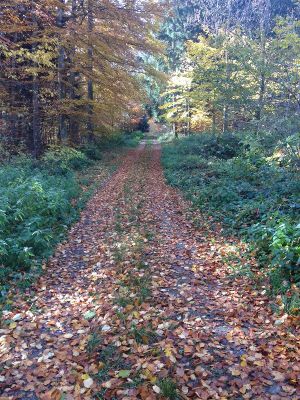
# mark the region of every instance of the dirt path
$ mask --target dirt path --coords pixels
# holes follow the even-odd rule
[[[231,280],[221,261],[220,253],[228,245],[217,232],[207,233],[192,226],[186,216],[187,206],[178,193],[165,184],[161,167],[159,145],[150,148],[143,146],[130,152],[122,165],[105,187],[98,191],[88,204],[79,222],[72,229],[67,242],[59,246],[44,275],[37,284],[33,295],[17,300],[16,309],[6,315],[7,326],[1,329],[2,367],[0,371],[1,399],[149,399],[169,398],[194,399],[300,399],[300,355],[295,328],[282,324],[268,310],[268,298],[252,287],[246,279]]]

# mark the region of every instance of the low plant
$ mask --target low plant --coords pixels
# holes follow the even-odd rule
[[[160,394],[165,398],[172,400],[179,399],[179,396],[178,396],[176,383],[170,378],[165,378],[161,380],[160,380],[157,385],[160,389]]]
[[[66,146],[53,146],[43,155],[42,160],[42,166],[49,172],[55,174],[66,174],[72,170],[79,170],[91,164],[91,159],[88,158],[86,154],[79,150]]]
[[[249,244],[251,252],[255,251],[260,266],[269,278],[274,292],[286,293],[293,284],[300,286],[300,265],[299,242],[300,177],[298,161],[299,155],[299,135],[295,134],[285,139],[280,135],[276,140],[276,135],[262,132],[258,135],[242,133],[225,134],[218,137],[210,133],[203,133],[171,142],[164,146],[162,158],[166,177],[169,183],[181,189],[196,208],[200,209],[204,215],[213,216],[213,221],[220,221],[228,233],[242,236]]]

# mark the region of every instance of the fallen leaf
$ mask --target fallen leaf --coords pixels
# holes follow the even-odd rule
[[[118,377],[122,378],[126,378],[130,376],[131,372],[131,370],[120,370],[117,375]]]

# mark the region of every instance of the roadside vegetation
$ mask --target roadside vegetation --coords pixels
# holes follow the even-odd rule
[[[272,294],[280,296],[287,310],[292,313],[298,313],[300,308],[300,227],[299,220],[300,198],[300,185],[299,172],[300,162],[299,133],[286,138],[269,134],[251,135],[235,133],[229,133],[217,136],[210,133],[200,133],[164,145],[163,160],[166,177],[169,183],[183,190],[187,198],[206,215],[213,217],[215,221],[221,222],[229,234],[239,234],[248,244],[249,254],[255,254],[261,272],[269,278]],[[246,272],[249,268],[243,265],[240,272]]]
[[[29,286],[41,270],[43,262],[50,257],[57,244],[65,238],[68,228],[79,217],[79,213],[94,190],[106,180],[116,168],[121,159],[119,155],[122,148],[136,146],[144,134],[136,132],[131,135],[115,135],[75,149],[67,146],[51,147],[39,161],[21,153],[4,161],[0,167],[0,185],[1,189],[0,200],[0,299],[2,303],[12,284],[24,289]]]

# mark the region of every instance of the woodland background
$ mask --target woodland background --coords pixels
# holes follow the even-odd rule
[[[96,167],[108,172],[117,167],[118,155],[107,156],[108,149],[137,144],[151,119],[168,126],[164,136],[163,161],[168,181],[182,190],[195,206],[222,224],[228,232],[238,235],[246,241],[251,258],[254,254],[260,268],[253,270],[252,261],[239,269],[239,262],[245,255],[233,253],[231,260],[235,273],[246,273],[257,279],[270,279],[272,294],[283,296],[285,307],[296,314],[300,307],[299,283],[300,237],[299,212],[300,122],[300,49],[299,2],[290,0],[211,0],[131,1],[97,0],[11,0],[1,2],[0,14],[1,24],[0,40],[1,86],[0,152],[2,165],[0,169],[0,263],[4,265],[1,274],[2,296],[6,295],[11,280],[28,286],[32,279],[31,275],[51,253],[57,241],[61,240],[81,208],[73,207],[83,189],[88,192],[94,178],[82,177],[82,170],[94,171]]]

